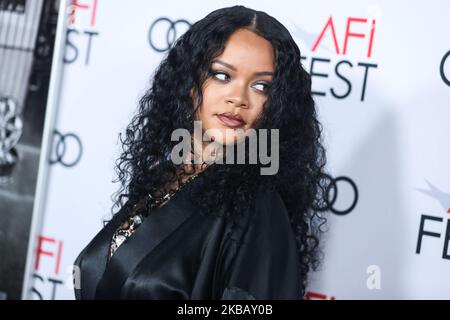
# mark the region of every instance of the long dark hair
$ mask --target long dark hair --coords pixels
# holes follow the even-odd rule
[[[202,84],[208,79],[212,60],[223,52],[227,40],[237,29],[246,28],[270,41],[275,51],[275,73],[258,127],[268,129],[279,128],[279,170],[276,175],[260,175],[260,165],[243,164],[237,165],[213,165],[200,174],[204,176],[202,190],[191,198],[201,207],[204,214],[218,214],[226,216],[232,223],[250,207],[257,191],[261,189],[278,191],[286,206],[297,241],[302,275],[304,280],[302,296],[305,289],[309,270],[318,266],[320,260],[318,247],[322,224],[326,221],[321,215],[320,209],[323,205],[323,192],[328,184],[324,170],[326,161],[321,135],[322,127],[318,120],[314,102],[311,95],[311,78],[301,65],[300,51],[287,29],[274,18],[261,11],[256,11],[240,5],[216,10],[197,22],[177,40],[154,73],[151,86],[140,100],[137,112],[126,129],[125,135],[118,135],[124,151],[116,162],[116,170],[121,186],[114,199],[114,206],[129,210],[149,195],[155,195],[169,181],[180,181],[184,175],[192,172],[179,172],[179,167],[169,160],[171,151],[176,142],[171,141],[171,133],[179,127],[193,132],[194,115],[202,100]],[[192,88],[197,93],[198,101],[194,102],[190,94]]]

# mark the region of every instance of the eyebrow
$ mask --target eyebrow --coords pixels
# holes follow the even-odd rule
[[[237,71],[237,68],[228,63],[225,62],[220,60],[215,60],[211,62],[214,63],[218,63],[226,67],[235,71]],[[272,76],[274,75],[274,73],[269,71],[262,71],[260,72],[255,72],[254,75],[259,76],[267,75]]]

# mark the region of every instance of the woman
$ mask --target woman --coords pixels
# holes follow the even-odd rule
[[[214,11],[193,25],[175,44],[156,71],[151,88],[141,99],[138,112],[127,129],[125,139],[121,139],[124,149],[117,166],[121,188],[114,204],[121,208],[80,254],[75,263],[76,299],[301,299],[305,292],[308,271],[317,265],[318,238],[324,219],[319,214],[325,182],[324,176],[325,153],[321,143],[321,126],[317,119],[311,92],[310,77],[301,66],[299,49],[285,27],[266,13],[241,6],[235,6]],[[249,141],[247,133],[255,129],[278,130],[279,141],[271,140],[271,152],[280,158],[276,174],[261,174],[262,162],[237,164],[235,155],[223,152],[225,147],[237,148],[240,143]],[[199,121],[207,139],[191,138],[192,146],[204,146],[212,141],[217,146],[212,153],[192,153],[197,161],[175,163],[173,150],[178,142],[172,140],[173,131],[181,128],[193,133],[195,121]]]

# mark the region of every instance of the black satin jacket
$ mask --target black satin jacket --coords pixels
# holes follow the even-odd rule
[[[130,238],[119,247],[109,262],[107,258],[111,237],[120,224],[125,215],[120,210],[82,251],[74,263],[80,277],[75,283],[75,299],[274,299],[301,299],[301,278],[299,274],[298,254],[294,236],[283,201],[277,192],[258,192],[254,208],[243,219],[242,228],[231,228],[224,217],[200,215],[199,210],[189,198],[189,188],[182,188],[169,202],[149,215]],[[232,229],[231,238],[225,235]]]

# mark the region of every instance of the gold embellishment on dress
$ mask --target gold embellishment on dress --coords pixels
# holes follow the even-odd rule
[[[112,237],[109,253],[109,259],[111,259],[113,255],[119,247],[121,245],[128,240],[131,236],[142,223],[145,216],[139,213],[135,213],[127,218],[119,227],[115,232]],[[153,210],[154,208],[161,207],[165,204],[179,191],[186,185],[197,177],[200,173],[200,172],[188,178],[185,182],[181,183],[179,187],[175,190],[171,190],[166,194],[162,197],[158,198],[154,198],[149,194],[147,197],[147,201],[151,202],[149,210]],[[142,208],[143,203],[142,201],[138,204],[134,204],[133,211],[135,212]]]

